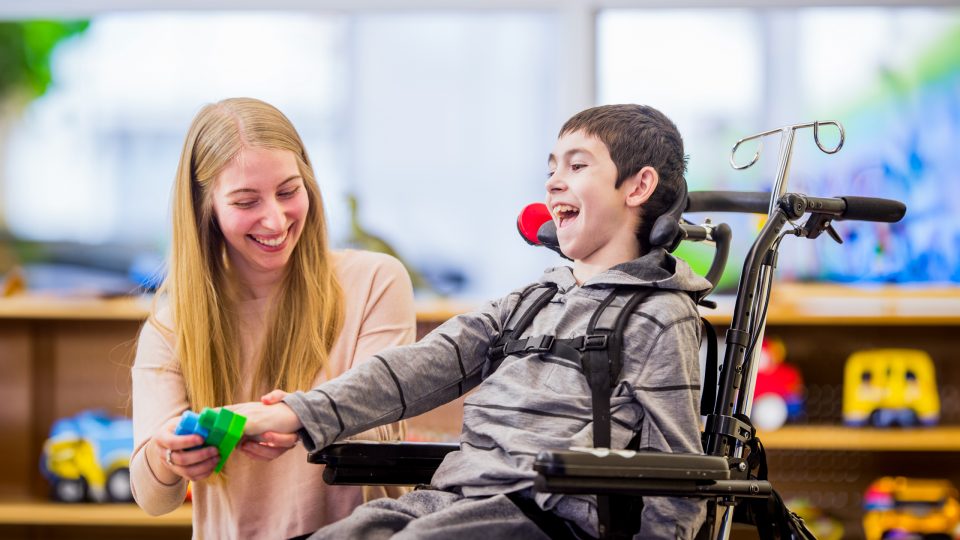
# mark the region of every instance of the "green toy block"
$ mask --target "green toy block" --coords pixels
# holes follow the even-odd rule
[[[201,412],[198,421],[199,425],[206,429],[208,433],[204,440],[204,444],[210,446],[218,446],[220,441],[222,438],[222,434],[215,431],[216,427],[216,422],[219,416],[218,412],[216,410],[209,408],[204,408]]]
[[[209,432],[203,443],[208,446],[215,446],[219,449],[220,459],[214,472],[220,472],[229,456],[237,445],[243,434],[246,418],[226,409],[217,410],[206,408],[200,414],[198,423]]]

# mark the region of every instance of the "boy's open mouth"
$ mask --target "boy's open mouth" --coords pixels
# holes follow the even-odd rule
[[[576,219],[579,214],[579,209],[570,205],[562,204],[558,204],[553,207],[552,212],[558,224],[557,227],[561,228],[572,223],[572,221]]]

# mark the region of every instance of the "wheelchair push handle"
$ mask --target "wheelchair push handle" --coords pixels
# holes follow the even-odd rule
[[[906,213],[906,207],[904,203],[895,200],[880,198],[849,196],[840,197],[846,204],[846,208],[838,219],[845,220],[855,220],[877,222],[894,223],[900,221]]]
[[[830,198],[813,197],[792,193],[787,193],[777,203],[790,220],[801,218],[804,214],[815,214],[838,220],[852,220],[893,223],[900,221],[906,213],[906,206],[902,202],[889,199],[865,197],[846,196]]]
[[[784,195],[791,204],[785,210],[794,220],[805,213],[816,213],[833,215],[838,220],[851,220],[893,223],[900,221],[906,213],[906,206],[902,202],[890,199],[853,196],[842,196],[831,198],[810,197],[797,194]],[[768,214],[770,192],[711,191],[691,191],[688,196],[686,212],[722,212]]]

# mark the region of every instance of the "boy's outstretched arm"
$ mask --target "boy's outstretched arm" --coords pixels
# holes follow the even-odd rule
[[[452,318],[415,344],[385,350],[340,376],[309,391],[290,393],[279,405],[244,404],[235,409],[241,414],[250,413],[245,434],[252,435],[266,432],[302,429],[300,433],[308,452],[375,427],[420,414],[459,397],[479,383],[481,371],[491,344],[499,337],[501,322],[508,303],[516,301],[516,296],[512,295],[489,303],[481,310]]]

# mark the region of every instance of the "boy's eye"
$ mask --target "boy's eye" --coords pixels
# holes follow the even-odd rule
[[[555,172],[554,170],[551,170],[546,173],[547,178],[548,178],[552,177]]]
[[[578,163],[576,164],[572,164],[571,167],[572,170],[577,171],[587,166],[586,164],[582,164]]]

